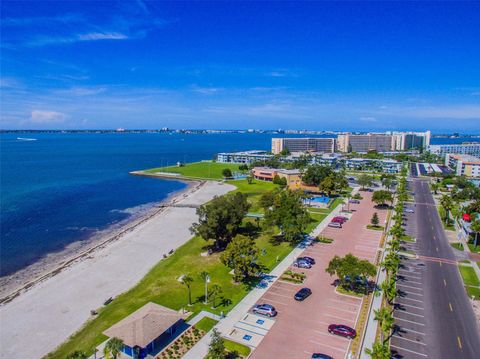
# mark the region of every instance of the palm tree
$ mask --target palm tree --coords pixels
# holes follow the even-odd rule
[[[470,227],[472,231],[476,232],[475,233],[474,247],[476,248],[477,244],[478,235],[480,232],[480,220],[476,220],[472,222]]]
[[[106,358],[109,358],[116,359],[122,350],[123,350],[124,344],[122,340],[118,338],[114,337],[109,340],[106,344],[104,348],[104,354]]]
[[[74,351],[74,352],[70,354],[65,358],[68,359],[87,359],[88,357],[86,353],[81,351]]]
[[[395,299],[397,295],[396,284],[394,278],[390,278],[381,283],[381,287],[384,292],[385,295],[388,303],[392,304]]]
[[[440,185],[436,182],[432,182],[431,184],[431,188],[434,192],[435,196],[436,195],[438,190],[440,187]]]
[[[188,293],[188,306],[190,306],[192,305],[191,294],[191,283],[195,280],[189,275],[187,274],[183,276],[181,280],[182,284],[183,284],[187,287]]]
[[[218,284],[214,284],[211,288],[210,294],[212,298],[212,309],[214,309],[216,308],[216,304],[215,306],[217,296],[223,292],[222,288]]]
[[[448,225],[449,221],[449,213],[450,211],[453,207],[453,201],[451,197],[447,195],[443,195],[440,200],[440,203],[443,208],[444,208],[445,212],[445,221]]]
[[[389,334],[394,322],[393,316],[392,315],[389,309],[385,307],[382,307],[382,308],[378,310],[374,310],[374,319],[379,323],[381,330],[381,340],[383,343],[385,339],[385,335]]]
[[[384,343],[380,341],[375,341],[373,345],[372,349],[366,348],[365,351],[372,359],[390,359],[391,355],[391,352],[388,343]]]
[[[208,302],[208,283],[210,279],[210,276],[208,272],[204,271],[203,270],[200,274],[200,278],[202,279],[205,284],[205,297],[204,304],[207,304]]]

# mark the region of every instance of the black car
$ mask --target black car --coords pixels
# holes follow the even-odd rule
[[[330,356],[325,354],[319,353],[313,353],[311,357],[313,359],[332,359],[334,358]]]
[[[302,288],[295,294],[294,299],[298,301],[302,301],[312,294],[312,293],[311,289],[307,288]]]
[[[310,265],[314,265],[316,263],[314,258],[306,256],[302,257],[298,257],[297,260],[302,261],[308,262]]]

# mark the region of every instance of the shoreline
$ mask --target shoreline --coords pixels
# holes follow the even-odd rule
[[[163,200],[159,202],[154,202],[150,209],[139,215],[133,214],[128,218],[118,223],[109,226],[90,236],[90,238],[73,242],[60,251],[47,254],[34,263],[11,274],[6,276],[0,277],[0,306],[9,302],[23,293],[31,289],[39,283],[53,277],[72,265],[88,257],[103,248],[119,240],[127,234],[146,222],[162,214],[168,206],[174,204],[180,200],[194,193],[204,185],[206,181],[192,180],[185,180],[181,178],[175,179],[188,185],[183,189],[170,194]]]
[[[18,295],[0,306],[0,316],[2,320],[2,330],[0,330],[0,359],[15,357],[29,359],[44,357],[54,350],[92,318],[91,311],[101,309],[108,298],[115,298],[135,286],[150,270],[167,256],[192,238],[190,226],[197,221],[196,208],[217,196],[221,196],[235,189],[235,186],[217,181],[205,181],[175,195],[171,201],[176,200],[173,206],[164,206],[159,212],[123,233],[122,240],[113,240],[97,247],[77,260],[70,261],[68,265],[63,264],[62,269],[39,280],[33,285],[24,290],[17,291]],[[24,344],[28,337],[28,345]]]

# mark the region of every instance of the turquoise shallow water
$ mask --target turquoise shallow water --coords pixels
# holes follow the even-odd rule
[[[127,219],[142,208],[164,199],[171,193],[185,188],[186,184],[176,181],[167,181],[127,175],[129,171],[173,164],[178,161],[189,162],[212,158],[217,152],[256,149],[270,149],[272,134],[220,134],[198,135],[174,134],[95,134],[29,133],[25,134],[1,133],[0,138],[1,181],[0,204],[1,208],[0,227],[0,276],[8,275],[33,263],[49,253],[60,251],[71,243],[89,238],[98,231]],[[20,141],[17,137],[36,138],[36,141]]]

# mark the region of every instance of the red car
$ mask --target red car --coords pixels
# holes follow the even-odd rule
[[[334,217],[331,222],[341,223],[343,224],[346,220],[342,217]]]
[[[352,328],[345,325],[337,324],[333,324],[329,325],[328,330],[329,333],[345,337],[349,339],[353,339],[356,337],[356,333],[355,329]]]

